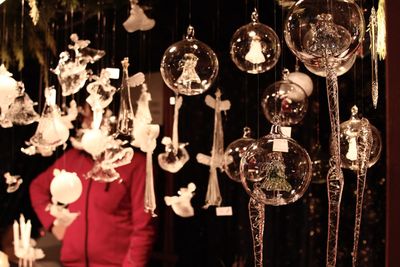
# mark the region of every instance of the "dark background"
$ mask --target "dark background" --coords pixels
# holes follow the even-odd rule
[[[222,0],[184,1],[148,1],[142,0],[139,4],[151,7],[146,13],[157,21],[152,31],[127,34],[121,25],[129,15],[129,1],[105,1],[98,1],[99,12],[76,13],[72,16],[60,7],[56,12],[49,28],[57,43],[56,56],[48,51],[46,60],[53,69],[58,61],[58,54],[67,48],[70,33],[75,32],[83,39],[92,40],[91,47],[106,50],[107,54],[101,61],[91,67],[96,74],[104,67],[119,67],[123,57],[128,56],[131,62],[130,73],[140,71],[147,73],[159,71],[162,54],[169,45],[182,39],[189,23],[195,27],[196,38],[208,44],[217,54],[220,66],[217,82],[205,93],[213,95],[217,87],[223,91],[222,99],[230,99],[232,107],[223,118],[225,145],[241,137],[243,126],[252,127],[254,138],[264,136],[269,130],[270,124],[264,117],[259,103],[263,92],[269,85],[281,79],[281,71],[285,67],[294,72],[295,59],[283,41],[282,24],[287,12],[273,1],[226,1]],[[197,163],[195,159],[197,153],[209,154],[212,146],[213,110],[204,105],[204,95],[184,97],[183,107],[180,111],[179,140],[191,143],[187,148],[192,158],[178,174],[171,175],[158,168],[155,160],[155,177],[159,222],[159,233],[152,259],[152,266],[230,266],[239,258],[244,258],[248,267],[253,265],[252,243],[247,210],[248,197],[241,185],[232,181],[223,173],[219,173],[219,182],[224,206],[233,206],[233,217],[215,217],[215,208],[203,209],[208,180],[208,168]],[[309,74],[314,83],[314,91],[309,100],[309,109],[303,122],[292,128],[293,136],[309,153],[311,158],[323,159],[323,167],[320,174],[313,177],[313,181],[303,198],[288,206],[276,207],[267,206],[264,245],[265,266],[298,266],[302,267],[323,266],[325,261],[327,218],[327,196],[325,180],[330,131],[325,84],[325,80],[307,72],[302,65],[301,71]],[[33,219],[37,237],[40,226],[30,206],[28,194],[29,182],[42,170],[61,154],[63,150],[58,150],[53,157],[27,156],[20,152],[20,148],[33,134],[36,128],[36,124],[6,129],[0,128],[0,175],[8,171],[23,176],[24,182],[16,193],[6,194],[4,180],[0,181],[0,236],[21,212]],[[263,74],[253,75],[242,72],[232,63],[229,54],[230,39],[237,28],[250,22],[250,15],[254,6],[258,6],[260,22],[265,23],[275,30],[282,43],[282,54],[275,68]],[[368,172],[359,249],[360,266],[385,266],[385,189],[386,185],[385,146],[381,158]],[[341,122],[350,117],[350,108],[356,104],[363,115],[380,130],[385,144],[385,65],[380,61],[379,70],[380,96],[377,110],[373,109],[370,92],[371,70],[370,56],[366,39],[363,56],[359,57],[351,70],[339,78]],[[344,170],[345,180],[339,237],[337,266],[350,266],[353,236],[356,178],[355,173]],[[24,69],[20,73],[15,67],[10,69],[17,80],[22,78],[32,99],[39,102],[38,111],[43,107],[43,89],[42,70],[36,60],[27,55]],[[195,216],[187,219],[178,217],[164,204],[163,196],[176,194],[177,189],[193,181],[197,187],[192,203],[195,209]],[[164,122],[160,136],[171,136],[172,107],[164,104]],[[362,3],[367,22],[372,1],[366,1]],[[172,93],[168,88],[161,88],[166,104]],[[49,84],[58,86],[56,76],[49,73]],[[163,151],[160,143],[154,156]],[[116,113],[117,101],[110,106]],[[91,1],[80,1],[88,6]],[[29,42],[27,32],[24,41]],[[77,96],[79,102],[83,96]]]

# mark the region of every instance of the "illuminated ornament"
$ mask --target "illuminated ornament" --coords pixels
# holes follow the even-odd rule
[[[130,14],[129,18],[122,24],[127,32],[131,33],[138,30],[142,31],[146,31],[151,29],[153,28],[155,24],[155,20],[153,19],[149,19],[144,12],[142,8],[138,5],[138,1],[136,0],[132,0],[130,1],[131,7]]]
[[[167,206],[171,206],[176,215],[180,216],[185,218],[194,216],[194,210],[192,206],[190,201],[194,194],[196,187],[194,183],[189,183],[187,187],[186,188],[182,187],[178,192],[178,196],[166,196],[165,195],[164,200]]]
[[[303,89],[307,96],[308,97],[312,94],[313,90],[313,84],[312,80],[307,74],[303,73],[296,69],[296,71],[294,72],[289,73],[288,77],[287,75],[288,80],[289,80],[294,83],[297,84]]]
[[[230,52],[231,58],[235,64],[240,70],[253,74],[262,73],[269,70],[275,66],[279,58],[281,50],[279,39],[274,30],[265,24],[259,23],[257,10],[254,10],[251,16],[252,22],[239,28],[233,35],[230,46]]]
[[[188,143],[179,143],[178,134],[178,127],[179,109],[181,108],[183,100],[181,96],[175,96],[174,116],[172,138],[168,137],[164,137],[161,142],[165,145],[165,152],[158,155],[158,162],[161,168],[172,173],[175,173],[180,170],[189,159],[189,155],[185,147]]]
[[[29,96],[25,91],[24,83],[18,82],[19,93],[12,104],[10,105],[6,115],[6,119],[14,125],[27,125],[39,120],[40,116],[34,109],[34,107],[37,103],[32,101]]]
[[[208,90],[215,80],[218,73],[218,60],[213,50],[205,44],[194,37],[194,28],[190,25],[187,30],[187,34],[184,39],[168,47],[163,56],[160,69],[162,77],[167,86],[177,94],[192,95],[198,95]]]
[[[109,138],[106,133],[104,133],[101,129],[97,129],[95,128],[93,129],[89,129],[85,131],[83,135],[81,140],[82,148],[87,152],[92,155],[93,159],[94,158],[99,155],[106,149]]]
[[[243,137],[236,140],[229,144],[226,149],[224,155],[224,170],[228,177],[237,182],[241,182],[240,173],[240,162],[243,156],[247,149],[251,144],[255,142],[255,139],[251,138],[251,130],[248,126],[243,129]]]
[[[309,154],[296,141],[282,134],[279,126],[273,125],[269,134],[261,138],[249,146],[242,158],[240,166],[241,181],[248,194],[257,201],[264,204],[277,206],[284,205],[294,202],[302,196],[307,189],[311,180],[312,169]]]
[[[370,39],[371,61],[371,78],[372,76],[371,83],[371,92],[373,105],[376,110],[377,107],[379,93],[378,88],[378,53],[377,49],[378,37],[378,25],[376,13],[374,6],[371,9],[371,14],[369,20],[369,31]]]
[[[386,56],[387,52],[386,45],[386,25],[385,4],[385,0],[379,0],[378,8],[377,13],[377,24],[378,28],[377,35],[377,51],[380,60],[384,60]]]
[[[359,142],[361,130],[361,118],[359,117],[358,110],[357,106],[353,106],[351,110],[351,115],[350,119],[340,124],[340,135],[341,157],[341,163],[342,168],[351,169],[349,170],[357,171],[359,166],[358,161],[358,152]],[[377,128],[370,124],[369,125],[372,136],[372,143],[370,151],[370,155],[368,159],[367,166],[370,167],[372,166],[379,160],[382,148],[382,143],[381,136]]]
[[[8,172],[7,172],[5,173],[4,174],[5,182],[7,185],[7,193],[12,193],[18,190],[23,181],[20,175],[12,175]]]
[[[63,204],[70,204],[76,201],[81,196],[82,190],[82,183],[76,173],[69,172],[62,170],[54,169],[53,173],[54,177],[51,182],[50,187],[50,192],[54,200]]]
[[[6,115],[10,105],[14,102],[14,100],[18,95],[18,85],[16,80],[12,78],[12,73],[8,72],[3,63],[0,67],[0,125],[3,127],[11,127],[12,123],[5,118]]]
[[[340,215],[340,205],[344,182],[343,174],[341,169],[340,146],[340,126],[337,76],[342,74],[351,68],[356,57],[356,53],[364,37],[365,29],[364,16],[362,11],[354,1],[338,0],[332,1],[328,4],[309,0],[298,1],[291,9],[284,24],[285,41],[289,48],[304,65],[312,72],[326,77],[326,83],[332,134],[331,155],[330,168],[327,176],[329,213],[328,218],[328,229],[326,266],[336,266],[338,235],[338,230]]]
[[[284,69],[281,81],[276,82],[268,87],[264,92],[262,97],[261,104],[265,117],[272,123],[275,116],[279,116],[282,125],[287,126],[296,124],[303,120],[308,108],[308,97],[304,90],[298,84],[294,83],[288,79],[289,71]]]
[[[74,44],[67,47],[73,50],[72,54],[66,51],[60,53],[60,58],[57,67],[51,71],[57,75],[60,84],[62,89],[62,95],[65,96],[71,95],[77,93],[85,84],[89,76],[89,73],[86,69],[88,63],[93,63],[101,58],[105,55],[105,52],[101,50],[97,50],[89,48],[90,40],[79,40],[78,35],[74,33],[69,37]]]
[[[97,109],[104,109],[112,102],[114,93],[116,92],[116,88],[110,84],[110,73],[106,69],[102,69],[100,76],[92,75],[93,82],[87,85],[86,89],[89,94],[86,100],[92,108],[93,111]]]
[[[214,109],[214,119],[213,142],[211,152],[211,156],[208,156],[201,153],[197,153],[196,160],[200,163],[209,166],[210,173],[209,175],[209,179],[204,208],[207,208],[212,205],[215,206],[219,206],[222,202],[222,198],[220,192],[217,173],[217,168],[223,171],[224,161],[224,139],[222,123],[221,112],[229,110],[231,105],[230,101],[228,100],[221,101],[221,92],[218,88],[215,94],[216,98],[215,99],[208,95],[206,96],[205,101],[208,106]]]
[[[122,82],[120,90],[120,105],[117,122],[117,134],[119,134],[127,136],[131,136],[134,126],[134,117],[135,117],[132,104],[131,97],[131,87],[141,86],[145,81],[144,74],[140,72],[129,78],[128,70],[129,64],[129,60],[127,57],[121,62],[123,69]]]

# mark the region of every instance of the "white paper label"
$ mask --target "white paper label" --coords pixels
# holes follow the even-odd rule
[[[119,75],[120,71],[118,68],[106,68],[106,70],[110,75],[110,79],[119,79]]]
[[[232,208],[231,206],[228,206],[224,207],[216,207],[216,215],[219,216],[232,216],[233,214]]]
[[[282,134],[288,137],[291,137],[291,127],[281,127],[281,130]]]
[[[272,150],[275,152],[288,152],[289,148],[288,147],[288,140],[286,139],[274,139],[273,142],[273,146]]]

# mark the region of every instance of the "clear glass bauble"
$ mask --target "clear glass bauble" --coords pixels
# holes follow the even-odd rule
[[[166,49],[162,58],[160,70],[163,79],[167,86],[176,93],[190,96],[201,94],[210,88],[217,76],[219,67],[218,58],[212,49],[204,43],[194,38],[194,28],[190,25],[188,28],[186,37],[181,41],[175,43]]]
[[[355,105],[352,109],[352,114],[350,119],[340,124],[340,140],[341,164],[342,168],[349,169],[356,171],[358,170],[357,152],[358,142],[358,138],[360,134],[361,126],[361,119],[358,114],[358,110]],[[372,166],[379,160],[382,148],[382,141],[380,133],[378,129],[371,124],[370,124],[373,142],[372,143],[371,152],[368,164],[368,168]]]
[[[365,25],[363,13],[359,6],[353,1],[347,0],[315,1],[311,0],[300,0],[291,9],[288,14],[284,25],[284,34],[286,43],[292,52],[311,70],[324,70],[328,60],[334,69],[352,62],[351,58],[357,51],[359,46],[362,42],[365,31]]]
[[[250,137],[251,131],[249,127],[245,127],[243,137],[236,140],[229,144],[226,149],[224,155],[224,170],[227,175],[231,179],[236,182],[241,182],[240,173],[240,162],[243,156],[247,149],[256,140]]]
[[[275,66],[278,61],[281,51],[280,42],[278,37],[274,30],[265,24],[259,23],[256,9],[252,14],[252,22],[239,28],[234,34],[231,40],[230,51],[231,59],[240,70],[253,74],[262,73],[269,70]]]
[[[242,159],[240,165],[240,171],[242,184],[249,195],[256,200],[263,204],[276,206],[288,204],[294,202],[303,196],[309,185],[311,180],[312,170],[312,164],[309,156],[306,150],[301,147],[296,141],[282,134],[279,126],[273,125],[269,134],[261,138],[249,146]]]
[[[280,119],[281,125],[286,126],[294,125],[303,120],[308,108],[308,99],[307,95],[301,86],[288,80],[288,72],[285,68],[282,81],[278,81],[271,85],[264,91],[261,102],[262,109],[267,120],[273,123],[273,119],[277,114]]]
[[[54,200],[63,204],[69,204],[75,202],[80,196],[82,192],[82,183],[76,173],[55,169],[54,172],[54,177],[51,182],[50,187],[50,192]]]

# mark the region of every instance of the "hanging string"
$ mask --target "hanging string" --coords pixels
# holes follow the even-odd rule
[[[82,34],[80,35],[82,35],[82,39],[86,39],[86,0],[81,0],[82,2],[82,25],[81,30]]]
[[[114,3],[113,5],[113,12],[112,29],[112,45],[111,52],[112,50],[111,59],[111,66],[113,67],[117,66],[115,64],[116,44],[116,7]],[[114,100],[113,102],[115,102]]]
[[[189,12],[188,16],[189,20],[189,25],[191,25],[192,21],[192,0],[189,0]]]

